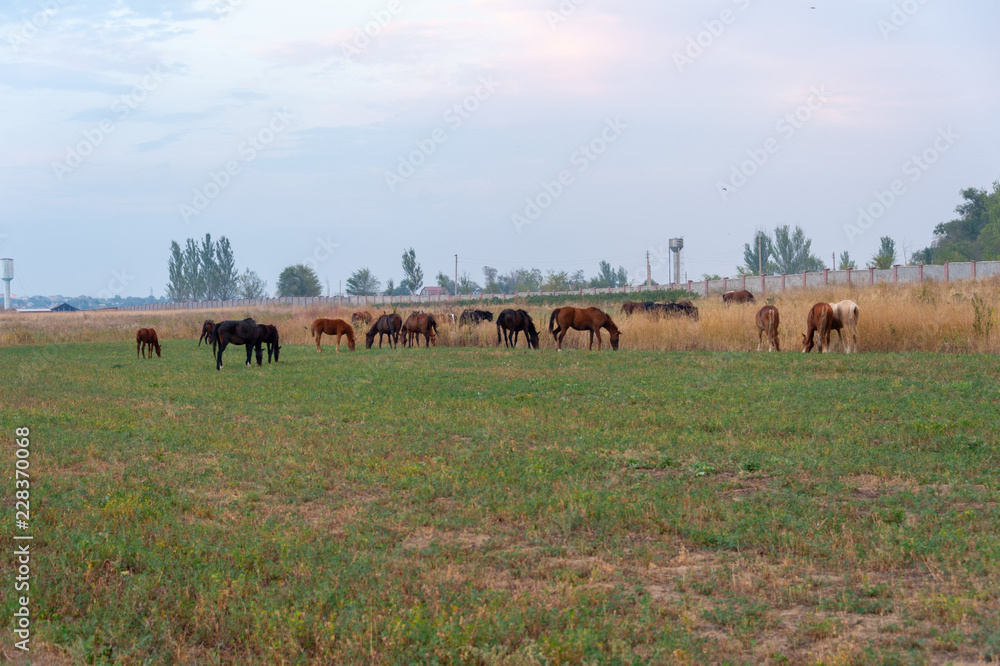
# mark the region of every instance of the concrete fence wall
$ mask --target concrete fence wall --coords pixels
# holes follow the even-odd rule
[[[636,293],[666,289],[684,289],[707,297],[729,291],[746,289],[756,294],[783,291],[789,289],[822,287],[828,285],[872,285],[877,283],[912,284],[932,280],[943,282],[981,279],[1000,275],[1000,261],[982,261],[978,262],[953,262],[942,265],[896,266],[890,269],[825,270],[818,272],[783,275],[745,276],[716,280],[690,281],[678,285],[672,284],[630,286],[615,288],[582,288],[577,290],[560,292],[522,292],[497,294],[487,293],[458,295],[459,300],[509,300],[531,296],[571,296],[616,293]],[[457,298],[452,295],[428,295],[392,296],[287,297],[159,303],[121,307],[120,310],[161,310],[214,309],[259,306],[288,305],[296,306],[319,305],[330,305],[338,307],[357,307],[396,304],[427,304],[453,301]]]

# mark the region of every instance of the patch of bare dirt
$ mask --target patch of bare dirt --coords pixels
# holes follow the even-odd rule
[[[405,548],[425,549],[435,542],[447,545],[456,545],[463,549],[474,549],[483,547],[491,540],[491,536],[467,530],[459,531],[442,531],[429,527],[419,529],[407,537],[401,544]]]

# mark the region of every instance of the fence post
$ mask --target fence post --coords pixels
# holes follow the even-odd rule
[[[693,282],[692,280],[688,280],[687,291],[690,292],[692,291]]]
[[[746,277],[744,274],[741,279],[741,288],[742,290],[746,290]]]
[[[898,284],[898,270],[899,264],[897,264],[893,266],[893,281],[894,285]]]
[[[804,270],[802,273],[802,287],[805,288],[807,287],[807,277],[808,271]]]
[[[761,283],[761,293],[763,294],[765,291],[765,278],[766,274],[762,274],[760,277]]]
[[[786,274],[783,273],[781,277],[781,291],[785,291],[786,287]]]
[[[708,298],[709,294],[709,280],[707,277],[704,282],[704,294],[705,298]]]
[[[824,269],[824,285],[827,285],[829,281],[828,279],[829,273],[829,269]]]
[[[918,268],[919,283],[923,284],[924,269],[924,265],[920,264]]]
[[[946,283],[949,282],[949,264],[951,263],[946,261],[944,265],[944,280]]]
[[[874,267],[869,267],[868,272],[869,270],[869,285],[873,285],[874,283]]]
[[[972,260],[971,263],[971,277],[972,281],[977,279],[976,260]]]
[[[728,277],[724,277],[723,280],[723,292],[727,292],[728,290]]]
[[[848,285],[852,285],[851,269],[849,266],[846,270],[847,280]]]

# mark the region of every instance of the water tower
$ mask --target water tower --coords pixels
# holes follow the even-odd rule
[[[4,309],[9,310],[11,306],[10,301],[11,295],[10,288],[10,284],[14,277],[13,266],[13,259],[9,258],[2,258],[0,261],[2,264],[2,279],[4,283]]]
[[[669,249],[673,256],[674,277],[673,282],[675,285],[679,285],[681,281],[681,251],[684,246],[684,242],[683,237],[669,239]]]

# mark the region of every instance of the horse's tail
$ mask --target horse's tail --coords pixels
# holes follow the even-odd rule
[[[554,327],[553,325],[558,315],[560,308],[555,308],[552,312],[550,316],[548,327],[549,332],[554,334]]]
[[[501,334],[501,319],[498,317],[496,321],[497,339],[498,346],[501,342],[502,337]]]

